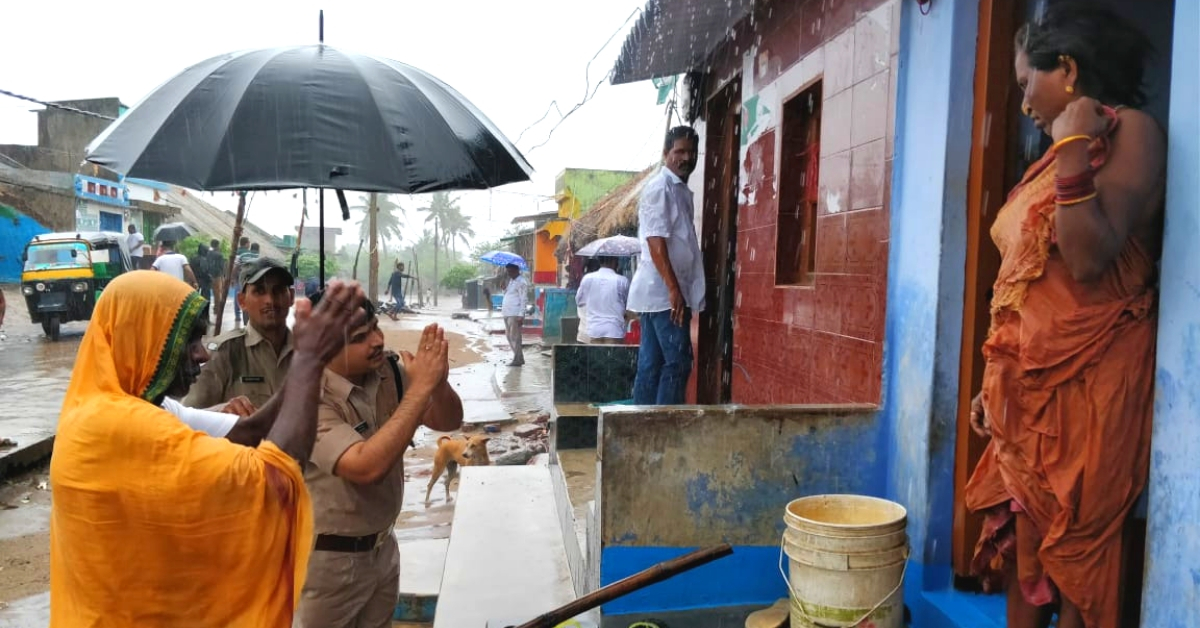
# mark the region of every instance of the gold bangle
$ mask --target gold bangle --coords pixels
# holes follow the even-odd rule
[[[1083,140],[1092,141],[1092,136],[1082,135],[1075,135],[1064,138],[1054,143],[1051,148],[1051,152],[1057,152],[1060,147],[1066,144],[1074,141]]]
[[[1079,198],[1067,200],[1056,200],[1057,205],[1062,206],[1070,206],[1080,204],[1096,198],[1098,195],[1097,191]]]

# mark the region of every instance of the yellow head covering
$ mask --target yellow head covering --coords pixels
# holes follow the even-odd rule
[[[60,419],[50,473],[54,496],[51,519],[51,626],[288,626],[302,585],[312,538],[311,509],[299,465],[268,441],[256,448],[243,447],[195,431],[149,401],[163,394],[173,378],[204,300],[183,283],[161,273],[139,270],[116,278],[102,293],[80,348]]]

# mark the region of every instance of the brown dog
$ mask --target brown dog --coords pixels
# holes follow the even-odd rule
[[[431,490],[444,471],[448,474],[445,482],[446,494],[446,501],[450,502],[450,485],[457,476],[459,466],[486,466],[491,464],[487,449],[487,444],[491,438],[484,436],[474,436],[464,439],[443,436],[438,439],[438,446],[434,459],[431,478],[428,485],[425,503],[429,505]]]

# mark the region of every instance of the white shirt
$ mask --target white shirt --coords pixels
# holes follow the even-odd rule
[[[518,275],[517,277],[509,280],[504,295],[502,303],[502,316],[518,316],[523,317],[527,308],[529,284],[522,275]]]
[[[128,235],[127,240],[127,246],[130,257],[142,257],[143,253],[144,239],[141,233],[135,232]]]
[[[184,267],[189,264],[188,259],[184,255],[177,253],[168,253],[160,256],[154,261],[153,266],[154,269],[168,274],[175,277],[181,281],[185,281]]]
[[[179,402],[170,398],[164,398],[161,407],[177,417],[184,423],[196,431],[202,431],[214,437],[221,438],[225,437],[234,426],[239,419],[238,415],[222,413],[186,407]]]
[[[667,286],[653,263],[648,242],[649,237],[664,237],[667,243],[668,257],[686,303],[694,312],[701,312],[704,306],[705,280],[703,261],[694,224],[693,193],[680,178],[664,166],[647,184],[641,195],[638,212],[639,219],[638,236],[641,241],[641,253],[638,266],[629,290],[628,310],[644,313],[670,310],[670,298]]]
[[[587,335],[592,338],[614,338],[621,339],[625,337],[625,320],[626,304],[631,284],[628,279],[607,267],[603,267],[598,270],[585,276],[582,280],[576,294],[576,303],[587,308]]]

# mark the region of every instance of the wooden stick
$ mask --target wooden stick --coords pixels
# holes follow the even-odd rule
[[[220,334],[222,330],[223,315],[230,285],[236,285],[238,278],[232,276],[238,253],[238,243],[242,235],[246,206],[246,192],[238,192],[239,198],[236,217],[232,236],[233,240],[231,244],[231,254],[226,266],[225,280],[223,288],[219,295],[214,295],[215,315],[215,331],[210,335],[214,337]]]
[[[695,568],[732,554],[733,550],[728,543],[717,546],[701,549],[668,561],[662,562],[643,571],[601,588],[557,609],[552,610],[516,628],[553,628],[559,624],[580,614],[613,600]]]

